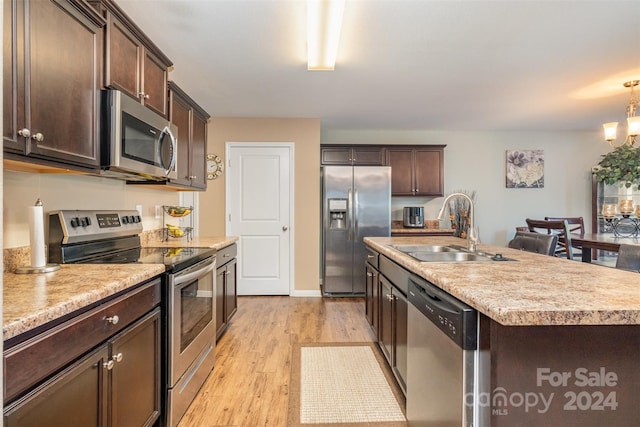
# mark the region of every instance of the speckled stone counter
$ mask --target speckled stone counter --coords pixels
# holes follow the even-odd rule
[[[239,240],[237,236],[215,236],[213,237],[194,237],[191,241],[187,241],[187,239],[170,239],[166,241],[158,240],[149,240],[143,242],[143,246],[150,247],[205,247],[219,250],[232,244]]]
[[[3,315],[3,341],[9,339],[39,326],[92,304],[137,284],[164,273],[165,267],[161,264],[124,264],[94,265],[66,264],[55,272],[43,274],[26,274],[4,273],[3,278],[3,296],[4,300]]]
[[[8,264],[10,268],[5,267],[3,278],[4,289],[3,340],[9,339],[112,295],[165,272],[165,267],[161,264],[113,264],[109,265],[95,264],[88,265],[70,264],[62,265],[60,271],[44,274],[14,274],[15,266],[25,264],[29,256],[29,247],[5,250],[15,262]],[[219,250],[236,242],[238,238],[234,236],[210,237],[198,237],[189,242],[184,239],[173,239],[163,242],[152,237],[161,237],[159,232],[149,238],[143,239],[143,246],[168,247],[206,247]]]
[[[517,261],[491,262],[470,262],[448,263],[421,262],[386,245],[393,244],[450,244],[465,245],[465,240],[453,237],[435,236],[421,237],[364,238],[365,243],[407,269],[428,280],[502,325],[512,326],[554,325],[640,325],[640,274],[596,265],[530,253],[503,247],[480,244],[478,250],[494,253],[500,253]]]

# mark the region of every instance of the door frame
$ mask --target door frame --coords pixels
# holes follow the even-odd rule
[[[295,292],[295,278],[294,274],[295,258],[295,224],[294,209],[295,203],[294,194],[295,184],[294,180],[295,172],[294,165],[295,154],[294,149],[296,145],[292,142],[263,142],[259,141],[251,142],[239,142],[225,141],[225,158],[227,162],[227,168],[230,168],[231,150],[234,148],[251,148],[259,146],[261,148],[287,148],[289,152],[289,169],[290,173],[289,186],[289,278],[289,296],[294,296]],[[231,186],[230,174],[227,174],[227,179],[225,179],[225,234],[230,236],[229,225],[229,213]]]

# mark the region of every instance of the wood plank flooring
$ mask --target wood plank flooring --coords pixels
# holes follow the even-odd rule
[[[259,426],[286,426],[287,420],[289,382],[292,344],[314,342],[370,342],[374,340],[373,334],[364,314],[364,300],[360,298],[308,298],[265,296],[261,297],[239,297],[238,310],[227,330],[217,343],[215,368],[181,421],[178,427]]]

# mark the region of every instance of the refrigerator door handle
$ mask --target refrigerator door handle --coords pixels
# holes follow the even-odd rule
[[[348,190],[348,202],[347,211],[348,221],[347,228],[348,226],[347,233],[347,241],[351,241],[352,239],[352,220],[354,211],[353,211],[352,207],[353,197],[352,190],[350,187]]]
[[[354,221],[353,240],[356,241],[358,240],[358,214],[359,210],[358,199],[358,191],[356,188],[354,191],[354,210],[353,208],[354,215],[353,213]]]

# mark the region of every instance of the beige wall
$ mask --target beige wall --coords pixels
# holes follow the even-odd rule
[[[294,256],[294,283],[295,291],[319,291],[319,261],[320,183],[320,149],[320,119],[254,119],[232,118],[215,118],[210,121],[207,153],[217,155],[225,160],[225,142],[294,142],[294,240],[293,244]],[[212,236],[225,235],[225,186],[226,172],[219,178],[209,182],[206,192],[200,193],[199,206],[199,223],[201,236]]]
[[[141,185],[127,185],[124,181],[87,175],[45,174],[12,171],[5,169],[3,175],[4,179],[3,194],[3,248],[15,248],[29,245],[29,227],[26,214],[28,207],[33,205],[38,198],[42,200],[45,213],[62,209],[87,209],[94,210],[117,209],[135,209],[137,204],[142,205],[143,227],[145,231],[163,228],[162,219],[155,219],[155,205],[176,205],[179,200],[179,193],[174,191],[160,190]]]

